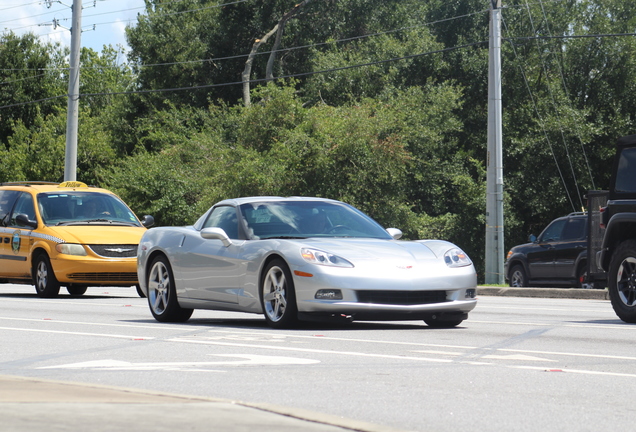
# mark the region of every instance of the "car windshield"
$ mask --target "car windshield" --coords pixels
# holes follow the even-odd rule
[[[275,201],[271,202],[258,202],[240,205],[240,209],[249,237],[253,239],[280,238],[337,237],[374,238],[385,239],[392,239],[388,232],[368,216],[353,207],[343,203],[318,201]]]
[[[63,225],[92,224],[96,223],[103,224],[120,224],[140,226],[139,221],[130,209],[119,199],[113,195],[97,192],[51,192],[38,194],[38,205],[41,216],[46,225]]]

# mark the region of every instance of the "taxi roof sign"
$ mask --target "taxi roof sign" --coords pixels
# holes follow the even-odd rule
[[[85,183],[77,181],[66,181],[59,184],[58,187],[63,188],[61,187],[78,188],[86,188],[88,187]]]

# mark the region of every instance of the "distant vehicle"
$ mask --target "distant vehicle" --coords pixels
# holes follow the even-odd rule
[[[586,213],[572,213],[566,216],[555,219],[546,227],[538,237],[529,235],[529,243],[515,246],[508,252],[505,264],[505,276],[511,287],[544,286],[568,286],[586,288],[595,288],[594,283],[588,280],[587,228],[588,222]]]
[[[89,286],[137,286],[136,260],[138,243],[147,226],[151,226],[155,222],[151,216],[145,216],[142,223],[118,196],[105,189],[90,187],[80,182],[51,183],[39,182],[0,183],[0,283],[15,283],[34,284],[38,297],[56,297],[61,286],[65,286],[70,295],[83,295]]]
[[[600,249],[596,254],[597,265],[607,272],[608,291],[613,308],[618,317],[622,320],[629,323],[636,323],[636,134],[620,138],[617,143],[615,157],[606,206],[600,210],[602,224],[605,228]]]
[[[459,325],[476,305],[476,273],[470,258],[456,245],[440,240],[400,241],[401,231],[394,228],[385,229],[359,210],[339,201],[317,198],[252,197],[225,200],[214,205],[191,227],[159,227],[148,230],[141,239],[138,260],[138,272],[141,288],[147,296],[151,312],[157,321],[187,321],[196,308],[235,311],[264,314],[267,324],[274,328],[293,328],[299,320],[423,320],[432,327],[453,327]]]

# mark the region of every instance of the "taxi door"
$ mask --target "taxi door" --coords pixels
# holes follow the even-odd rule
[[[21,194],[19,191],[10,190],[2,190],[0,193],[0,277],[5,277],[12,271],[15,261],[17,259],[12,249],[12,241],[15,229],[8,226],[10,218],[11,212],[17,199]]]
[[[32,241],[32,228],[21,225],[16,221],[17,214],[27,214],[28,220],[36,221],[34,202],[33,198],[30,194],[22,192],[18,197],[11,213],[8,218],[8,222],[2,237],[10,237],[9,244],[3,238],[3,245],[7,248],[2,252],[8,266],[2,272],[9,277],[24,279],[31,279],[31,267],[29,257]]]

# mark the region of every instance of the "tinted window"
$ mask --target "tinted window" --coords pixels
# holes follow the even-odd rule
[[[557,220],[550,224],[543,232],[540,237],[540,241],[544,242],[553,241],[558,241],[561,239],[561,235],[566,222],[565,218],[560,220]]]
[[[636,148],[624,148],[620,155],[616,174],[615,191],[620,193],[631,192],[636,192]]]
[[[585,238],[586,219],[580,218],[574,218],[568,220],[563,230],[561,241],[572,240],[577,240]]]
[[[238,221],[235,208],[230,206],[221,206],[215,208],[211,213],[204,225],[204,228],[214,227],[223,229],[230,239],[238,239]]]
[[[0,221],[2,224],[6,224],[8,220],[7,216],[11,210],[20,192],[16,191],[6,190],[0,190]]]
[[[10,218],[10,226],[15,227],[24,227],[18,224],[16,220],[16,215],[23,214],[27,215],[28,219],[32,221],[36,220],[35,214],[35,210],[33,198],[30,194],[26,193],[21,193],[17,201]]]

